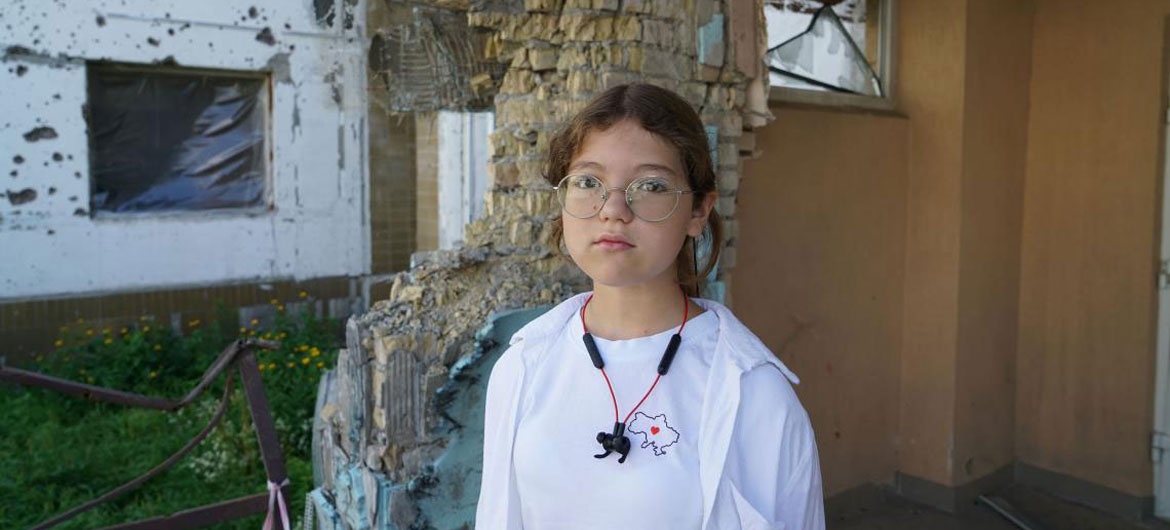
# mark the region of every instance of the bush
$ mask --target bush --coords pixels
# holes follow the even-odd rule
[[[282,304],[274,300],[277,311],[273,324],[265,329],[256,319],[245,327],[235,327],[234,316],[220,308],[213,322],[188,321],[189,334],[180,336],[146,316],[134,325],[96,329],[81,322],[61,330],[53,351],[37,357],[28,369],[109,388],[176,399],[194,387],[212,361],[238,336],[278,341],[279,349],[257,352],[265,391],[277,428],[290,477],[290,518],[298,520],[311,484],[310,441],[315,396],[320,376],[335,363],[341,325],[336,320],[315,318],[308,310],[295,316],[284,313]],[[223,375],[196,402],[175,413],[94,403],[49,391],[19,388],[0,390],[0,490],[0,528],[20,528],[30,526],[77,505],[145,472],[179,449],[209,422],[223,394]],[[267,490],[255,432],[238,376],[228,410],[218,427],[198,446],[171,469],[118,500],[98,506],[59,528],[91,528],[162,515]],[[262,515],[219,526],[225,528],[256,528]]]

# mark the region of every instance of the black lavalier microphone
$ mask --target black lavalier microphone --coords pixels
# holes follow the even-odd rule
[[[597,440],[602,446],[605,451],[603,454],[593,455],[599,459],[604,458],[613,452],[617,452],[621,455],[618,462],[623,464],[627,457],[631,447],[631,443],[628,437],[624,435],[625,426],[624,423],[618,422],[614,426],[614,430],[612,434],[602,431],[597,434]]]

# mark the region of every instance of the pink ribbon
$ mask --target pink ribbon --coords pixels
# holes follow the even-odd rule
[[[268,508],[268,512],[263,526],[263,530],[271,530],[275,522],[274,515],[274,508],[279,505],[281,520],[283,524],[283,530],[291,530],[286,505],[281,488],[289,484],[287,477],[280,485],[270,480],[267,486],[269,491]]]

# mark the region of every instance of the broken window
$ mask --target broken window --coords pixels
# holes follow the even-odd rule
[[[887,84],[882,83],[888,72],[889,41],[888,36],[889,0],[767,0],[765,6],[768,40],[767,62],[772,86],[817,91],[826,91],[874,97],[885,97]]]
[[[150,212],[202,210],[264,206],[267,195],[266,116],[268,105],[268,79],[262,74],[96,63],[88,64],[88,121],[90,137],[93,212]]]

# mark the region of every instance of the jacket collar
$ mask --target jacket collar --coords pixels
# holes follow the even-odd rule
[[[720,342],[727,341],[726,360],[730,361],[742,372],[747,371],[763,363],[773,364],[794,384],[800,384],[799,378],[792,372],[744,325],[738,320],[726,306],[715,301],[701,298],[691,299],[706,310],[714,311],[718,318]],[[564,301],[530,322],[515,333],[510,340],[510,345],[522,340],[536,340],[561,331],[567,323],[586,301],[591,291],[577,294]]]

